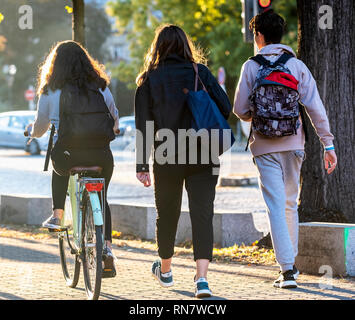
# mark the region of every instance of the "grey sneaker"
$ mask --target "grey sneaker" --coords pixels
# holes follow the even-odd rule
[[[53,217],[53,215],[51,215],[47,220],[42,223],[42,226],[51,230],[61,230],[62,228],[61,224],[61,220],[58,218]]]
[[[157,279],[159,283],[162,287],[168,287],[173,286],[174,283],[173,282],[172,272],[171,271],[167,273],[161,273],[161,262],[159,259],[152,264],[152,273],[153,277]]]

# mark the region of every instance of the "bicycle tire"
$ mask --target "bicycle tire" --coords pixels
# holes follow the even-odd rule
[[[61,265],[65,281],[68,287],[73,288],[77,286],[80,274],[80,260],[78,254],[72,253],[68,241],[66,232],[60,232],[58,236],[59,240],[59,245],[60,257]],[[74,259],[74,262],[70,264],[74,264],[74,267],[69,267],[70,263],[70,259]]]
[[[100,294],[102,278],[103,248],[103,226],[95,226],[93,216],[90,199],[88,192],[85,189],[83,196],[82,232],[82,242],[83,264],[83,270],[85,287],[88,299],[91,300],[97,300]],[[95,249],[96,254],[93,253]]]

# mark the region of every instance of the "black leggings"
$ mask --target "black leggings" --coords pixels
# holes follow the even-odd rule
[[[153,167],[154,173],[155,197],[157,212],[156,230],[158,250],[159,256],[163,259],[168,259],[173,256],[176,233],[181,210],[182,195],[184,183],[188,194],[189,209],[192,226],[192,235],[194,256],[194,260],[203,259],[212,260],[213,242],[213,222],[215,191],[218,175],[212,175],[212,166],[208,165],[159,165],[155,162]]]
[[[105,197],[105,240],[112,241],[112,225],[110,208],[107,201],[107,191],[112,176],[114,163],[112,153],[108,147],[103,149],[94,149],[88,150],[88,149],[78,152],[72,152],[73,157],[65,161],[69,161],[70,162],[62,163],[56,160],[55,167],[63,167],[86,166],[99,166],[103,168],[101,175],[105,180],[105,190],[106,188]],[[53,209],[64,209],[66,194],[68,188],[69,176],[64,176],[58,175],[53,169],[52,176],[52,189]]]

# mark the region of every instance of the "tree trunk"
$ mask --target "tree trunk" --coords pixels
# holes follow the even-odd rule
[[[309,135],[309,140],[306,144],[307,159],[304,163],[301,174],[302,178],[299,213],[301,221],[319,221],[355,223],[355,86],[355,29],[354,25],[355,13],[355,0],[329,0],[325,1],[315,0],[297,0],[299,25],[298,46],[298,56],[309,68],[317,83],[321,98],[325,106],[329,118],[331,130],[335,137],[334,143],[338,159],[338,165],[335,171],[330,175],[325,172],[323,158],[323,150],[309,120],[307,124]],[[324,16],[321,6],[326,4],[331,7],[333,12],[332,29],[324,29],[324,21],[319,27],[319,19]],[[329,18],[326,22],[329,28],[331,24]]]
[[[84,46],[85,46],[85,25],[84,21],[85,13],[85,7],[84,0],[72,0],[73,4],[73,8],[72,29],[72,39],[80,43]]]

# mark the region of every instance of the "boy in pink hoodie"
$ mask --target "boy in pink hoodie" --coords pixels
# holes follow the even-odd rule
[[[297,134],[282,137],[268,138],[252,130],[250,138],[250,148],[259,173],[259,183],[267,208],[270,225],[270,231],[277,262],[280,266],[280,275],[274,283],[274,287],[285,288],[297,288],[296,280],[299,273],[294,264],[298,251],[298,204],[299,186],[301,166],[305,156],[304,148],[305,138],[304,130],[301,123],[297,130]],[[330,131],[328,118],[323,104],[320,98],[314,78],[303,62],[297,59],[295,54],[290,47],[280,44],[285,25],[284,20],[271,9],[254,17],[250,23],[250,28],[254,33],[254,39],[258,49],[258,53],[271,62],[274,62],[285,52],[294,56],[285,63],[285,65],[298,82],[298,89],[299,97],[325,150],[324,155],[325,167],[329,175],[335,168],[337,159],[334,149],[333,142],[334,138]],[[248,60],[243,66],[236,91],[233,112],[243,121],[252,121],[251,106],[249,97],[252,92],[260,65],[255,60]]]

